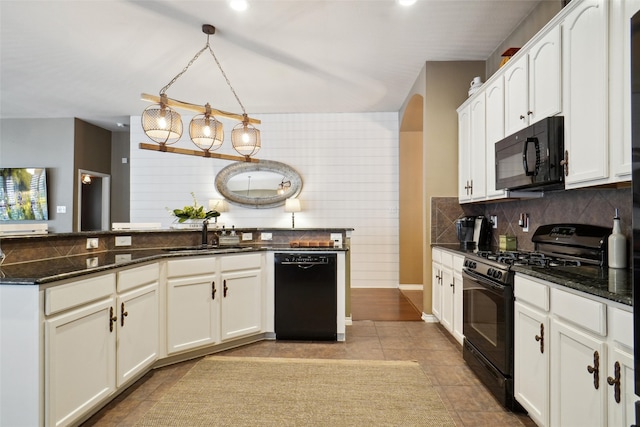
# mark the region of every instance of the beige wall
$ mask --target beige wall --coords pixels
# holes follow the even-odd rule
[[[485,72],[488,79],[493,74],[499,69],[500,62],[502,61],[502,53],[507,49],[511,47],[522,47],[562,9],[562,2],[559,0],[548,0],[540,2],[532,12],[521,22],[517,25],[515,29],[495,50],[489,57],[486,62],[486,68]]]
[[[404,123],[404,117],[409,114],[416,95],[422,96],[424,104],[422,120],[422,175],[423,189],[420,209],[423,225],[422,241],[423,251],[422,260],[423,276],[423,311],[427,314],[431,314],[431,222],[431,196],[457,196],[458,156],[458,140],[457,109],[468,96],[469,82],[476,76],[484,77],[485,61],[451,61],[449,62],[427,62],[421,72],[400,112],[401,123]],[[401,128],[401,140],[414,138],[408,133],[415,132],[419,125],[414,124],[410,129]],[[400,171],[404,168],[404,164],[400,162]]]
[[[399,148],[399,280],[399,285],[418,285],[422,286],[423,282],[424,223],[423,218],[423,180],[421,179],[423,166],[422,162],[423,154],[423,121],[424,99],[421,95],[414,95],[406,109],[400,125]]]

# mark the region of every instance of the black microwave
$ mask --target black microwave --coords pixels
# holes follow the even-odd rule
[[[547,190],[563,188],[564,184],[564,169],[561,163],[564,157],[564,120],[562,116],[547,117],[503,139],[495,144],[496,189],[517,190]]]

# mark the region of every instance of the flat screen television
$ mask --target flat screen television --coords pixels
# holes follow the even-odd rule
[[[46,220],[48,220],[48,210],[46,168],[0,168],[0,221]]]

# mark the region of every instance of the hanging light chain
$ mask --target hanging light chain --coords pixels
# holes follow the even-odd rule
[[[203,51],[205,51],[209,46],[208,36],[207,39],[207,44],[199,51],[197,53],[190,61],[181,72],[177,75],[165,86],[161,89],[160,94],[163,95],[170,86],[187,71],[190,66],[196,61]]]
[[[231,91],[235,97],[241,108],[246,119],[247,114],[244,106],[240,100],[236,92],[232,86],[229,79],[228,78],[221,65],[209,44],[209,42],[207,42],[207,46],[216,63]]]

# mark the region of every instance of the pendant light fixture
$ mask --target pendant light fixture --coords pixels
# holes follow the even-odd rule
[[[189,127],[189,134],[193,143],[205,153],[198,154],[207,157],[227,158],[234,161],[233,156],[213,155],[209,153],[219,148],[224,141],[223,124],[215,118],[213,114],[234,119],[241,122],[232,129],[231,136],[233,148],[244,157],[240,160],[250,161],[250,157],[256,154],[261,147],[260,132],[252,123],[260,124],[259,120],[249,118],[243,105],[222,68],[209,43],[209,37],[215,33],[215,27],[205,23],[201,29],[207,36],[207,41],[204,47],[200,50],[196,54],[180,73],[161,89],[159,98],[142,93],[142,99],[158,103],[145,109],[141,119],[144,132],[152,140],[160,145],[156,148],[151,148],[141,143],[140,148],[177,152],[183,154],[191,154],[188,150],[174,149],[168,150],[167,145],[173,144],[179,140],[182,134],[182,121],[180,115],[170,107],[182,108],[200,113],[191,120]],[[206,49],[210,52],[231,91],[242,109],[242,115],[212,109],[208,103],[204,106],[185,103],[168,98],[166,92],[172,84],[183,75]]]

